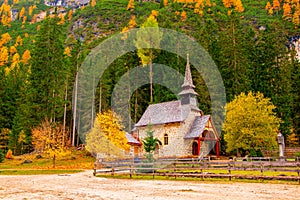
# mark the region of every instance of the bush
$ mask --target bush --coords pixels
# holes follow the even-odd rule
[[[4,158],[4,154],[3,150],[0,149],[0,163],[3,162]]]
[[[300,152],[296,152],[294,155],[297,157],[300,157]]]
[[[13,159],[13,155],[11,150],[8,150],[7,154],[6,154],[5,158],[9,159]]]

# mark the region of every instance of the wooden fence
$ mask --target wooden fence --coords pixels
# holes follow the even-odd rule
[[[270,180],[284,180],[297,181],[300,185],[300,162],[297,158],[292,161],[279,161],[273,158],[248,158],[247,161],[241,159],[237,159],[234,161],[216,161],[193,159],[160,159],[150,163],[143,160],[136,162],[132,160],[128,160],[109,162],[95,163],[94,174],[95,176],[101,174],[110,174],[113,176],[116,174],[128,175],[131,179],[134,176],[144,175],[153,177],[158,176],[164,176],[177,178],[178,177],[197,177],[203,180],[206,178],[228,178],[229,180],[236,179],[247,179]],[[280,173],[276,175],[268,175],[268,171]],[[255,175],[248,173],[243,173],[243,171],[252,171]],[[100,163],[101,168],[97,167]],[[283,173],[289,173],[287,175]]]

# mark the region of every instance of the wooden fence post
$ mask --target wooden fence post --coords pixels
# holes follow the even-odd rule
[[[130,171],[130,180],[132,177],[132,165],[129,165]]]
[[[152,174],[154,180],[154,170],[155,172],[154,167],[154,161],[152,164]]]
[[[95,161],[94,166],[94,170],[93,175],[96,176],[96,167],[97,165]]]
[[[176,165],[177,157],[176,159],[173,165],[174,165],[174,177],[176,180]]]
[[[112,166],[111,175],[114,176],[114,164],[112,162]]]
[[[228,163],[228,167],[229,177],[229,181],[231,181],[231,165],[229,161]]]

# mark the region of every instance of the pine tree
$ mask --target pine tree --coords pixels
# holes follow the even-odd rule
[[[35,95],[31,97],[33,105],[32,105],[34,110],[32,111],[35,115],[34,119],[35,121],[35,125],[39,123],[43,119],[48,118],[50,122],[55,121],[58,119],[62,119],[64,99],[64,89],[66,78],[66,71],[64,61],[64,48],[63,39],[64,35],[62,26],[57,23],[61,20],[57,17],[45,19],[38,34],[32,54],[31,72],[30,81],[30,88]]]

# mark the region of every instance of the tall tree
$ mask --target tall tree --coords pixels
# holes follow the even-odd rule
[[[135,44],[138,49],[138,56],[140,57],[142,65],[144,65],[144,66],[149,64],[150,70],[149,74],[150,84],[150,102],[153,102],[153,91],[152,76],[153,78],[152,69],[152,62],[154,58],[153,47],[159,48],[160,42],[162,37],[162,33],[159,31],[158,27],[158,23],[156,17],[158,13],[156,12],[158,11],[152,11],[152,13],[142,25],[140,30],[137,33],[137,38]],[[148,27],[158,28],[156,30],[150,31],[146,29],[144,29]]]
[[[274,111],[275,107],[272,103],[269,98],[264,98],[263,94],[259,93],[255,93],[249,92],[248,94],[242,93],[234,98],[235,99],[226,105],[226,117],[224,125],[224,130],[225,134],[224,137],[227,144],[227,151],[230,152],[235,150],[240,151],[249,151],[252,149],[258,150],[259,149],[271,150],[277,146],[276,137],[279,130],[279,126],[280,120],[276,115]]]
[[[57,16],[53,18],[47,18],[44,20],[40,30],[38,33],[34,48],[32,52],[32,57],[30,83],[33,113],[34,113],[35,124],[39,124],[39,122],[47,117],[51,122],[61,120],[63,116],[64,97],[66,76],[67,72],[64,60],[64,39],[65,35],[63,30],[63,26],[59,24],[60,20]]]

